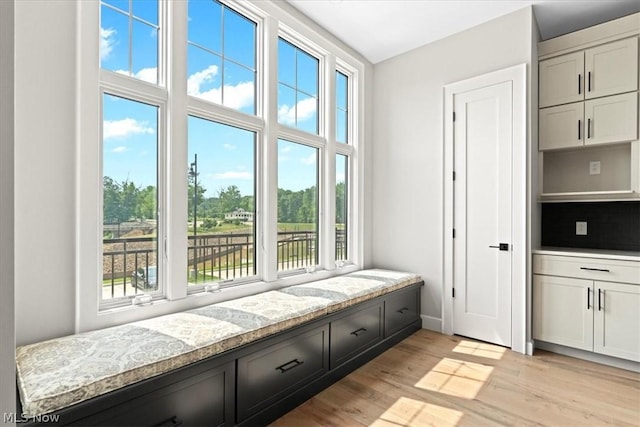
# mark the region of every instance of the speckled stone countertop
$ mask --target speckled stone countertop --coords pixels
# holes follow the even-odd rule
[[[370,269],[319,281],[284,288],[190,310],[109,328],[77,334],[19,347],[16,351],[18,386],[25,416],[33,416],[49,413],[226,351],[352,305],[419,282],[421,278],[415,274],[376,269]]]

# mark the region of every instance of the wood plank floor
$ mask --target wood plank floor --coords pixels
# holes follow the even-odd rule
[[[425,330],[421,330],[301,405],[272,424],[273,427],[358,426],[489,426],[493,425],[598,426],[640,426],[640,374],[538,350],[533,358],[500,347],[473,341],[465,338],[448,336]]]

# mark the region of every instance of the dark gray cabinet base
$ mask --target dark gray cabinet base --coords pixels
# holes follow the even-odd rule
[[[46,426],[196,426],[217,427],[238,425],[259,426],[268,424],[421,328],[420,309],[421,282],[353,306],[230,351],[123,388],[58,411],[53,415],[59,415],[59,423],[46,422]],[[21,425],[35,426],[40,424],[32,422]]]

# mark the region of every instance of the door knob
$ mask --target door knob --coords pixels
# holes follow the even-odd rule
[[[489,246],[489,248],[495,248],[500,250],[501,251],[508,251],[509,249],[509,244],[507,243],[498,243],[500,244],[496,246],[494,245]]]

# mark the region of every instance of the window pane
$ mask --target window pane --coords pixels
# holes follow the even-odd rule
[[[319,61],[310,55],[298,49],[297,54],[297,65],[296,69],[297,75],[297,89],[311,96],[317,97],[318,89],[318,67]]]
[[[126,75],[155,84],[158,84],[158,48],[159,30],[156,24],[157,18],[158,4],[157,0],[133,0],[133,9],[144,15],[144,19],[154,20],[153,26],[143,22],[129,13],[129,7],[125,8],[127,13],[122,13],[103,3],[101,9],[100,46],[100,53],[101,67],[105,69]]]
[[[318,67],[319,61],[315,58],[282,39],[279,39],[279,58],[278,79],[279,83],[278,114],[279,123],[295,127],[314,134],[318,134]],[[295,93],[295,103],[292,102],[292,93]]]
[[[100,53],[101,67],[111,71],[119,71],[128,73],[129,69],[129,21],[128,16],[103,5],[101,9],[100,44]]]
[[[247,67],[254,69],[255,65],[256,24],[252,21],[237,13],[229,8],[225,8],[224,13],[224,56]]]
[[[336,142],[348,143],[348,112],[347,108],[348,104],[348,77],[345,75],[337,71],[336,74]]]
[[[225,61],[224,76],[223,104],[228,107],[242,111],[251,114],[255,114],[255,72],[229,61]]]
[[[157,197],[157,149],[158,107],[106,94],[103,97],[103,127],[102,131],[103,151],[103,262],[102,300],[159,290],[158,272],[157,219],[158,206]]]
[[[347,127],[347,112],[338,109],[336,116],[336,142],[346,143],[348,142]]]
[[[132,3],[133,11],[133,15],[138,18],[142,19],[156,26],[158,25],[158,4],[157,0],[134,0]]]
[[[348,90],[348,77],[340,72],[336,72],[336,97],[337,107],[343,110],[347,110]]]
[[[294,46],[282,39],[279,39],[278,46],[278,81],[294,88],[296,87],[296,74],[295,70],[296,56],[296,50]]]
[[[284,140],[278,140],[278,147],[278,271],[283,271],[316,266],[318,262],[317,234],[318,230],[318,149]]]
[[[222,7],[219,3],[209,0],[190,0],[188,4],[188,38],[189,42],[194,43],[219,54],[222,54]]]
[[[190,286],[225,280],[231,280],[255,275],[255,253],[254,249],[255,233],[254,221],[255,209],[255,133],[245,130],[199,118],[188,117],[188,177],[188,282]]]
[[[335,220],[336,227],[335,234],[335,253],[336,265],[340,266],[340,262],[348,259],[347,235],[348,225],[348,187],[347,183],[348,161],[348,156],[338,154],[336,157],[336,190],[335,211],[336,215]]]
[[[129,0],[103,0],[103,3],[108,4],[117,8],[127,13],[129,12]]]
[[[195,46],[189,44],[188,49],[188,73],[187,90],[188,94],[218,104],[222,104],[221,77],[222,65],[221,58]]]
[[[206,4],[198,0],[189,0],[188,79],[188,94],[250,114],[256,114],[256,96],[255,92],[256,74],[256,23],[217,2],[208,1]]]
[[[316,134],[318,133],[317,98],[308,96],[298,91],[298,101],[296,105],[296,120],[298,128],[305,131]]]
[[[158,84],[158,53],[157,49],[158,45],[158,29],[133,19],[133,42],[132,67],[133,77],[154,84]]]

